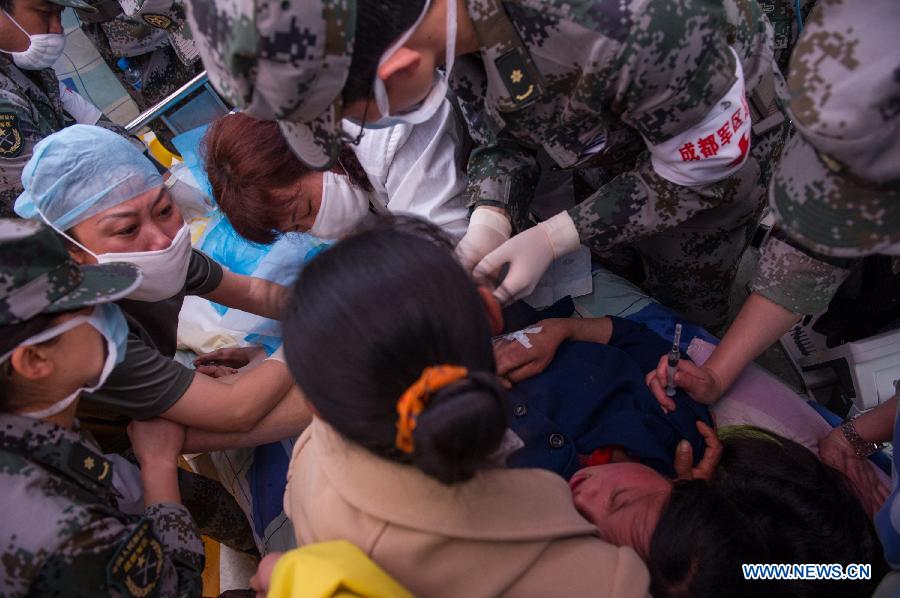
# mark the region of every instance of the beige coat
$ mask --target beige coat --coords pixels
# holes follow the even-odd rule
[[[293,523],[298,545],[338,539],[349,539],[415,595],[424,597],[535,596],[623,597],[648,595],[649,576],[646,567],[630,548],[617,548],[596,538],[594,527],[575,511],[567,484],[559,476],[542,470],[508,469],[486,470],[465,484],[446,486],[412,467],[391,462],[347,441],[317,417],[295,445],[289,472],[284,508]]]

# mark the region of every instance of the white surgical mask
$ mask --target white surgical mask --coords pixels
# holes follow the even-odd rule
[[[118,307],[111,303],[97,305],[91,314],[78,316],[65,321],[61,324],[23,341],[18,346],[39,344],[61,335],[85,323],[91,325],[103,336],[106,346],[106,358],[98,379],[90,386],[79,388],[65,398],[42,410],[28,412],[21,414],[37,419],[53,416],[65,410],[84,392],[93,392],[103,385],[117,364],[123,362],[127,344],[127,322]],[[6,360],[12,351],[0,358],[0,363]]]
[[[322,198],[318,213],[312,226],[308,232],[317,237],[325,239],[336,239],[352,231],[367,215],[369,211],[369,193],[351,184],[348,177],[328,171],[324,173]]]
[[[29,34],[9,13],[4,10],[4,14],[12,21],[14,25],[29,37],[30,43],[28,48],[22,52],[10,52],[13,62],[20,68],[24,70],[41,70],[51,67],[60,57],[64,51],[66,40],[64,34]]]
[[[135,265],[143,273],[143,282],[127,298],[133,300],[152,302],[166,300],[178,294],[185,285],[191,255],[190,228],[185,224],[172,240],[168,247],[160,250],[140,252],[106,253],[95,256],[99,264],[125,262]]]
[[[166,249],[151,251],[96,254],[58,228],[45,216],[41,210],[37,210],[44,222],[68,240],[95,258],[99,264],[122,262],[129,263],[137,267],[143,275],[142,283],[126,298],[133,300],[155,302],[168,299],[179,293],[185,285],[191,254],[190,229],[185,223]]]
[[[449,77],[454,64],[457,29],[457,3],[451,0],[447,2],[446,39],[446,50],[444,71],[435,71],[435,81],[428,95],[418,105],[403,113],[391,115],[389,101],[384,81],[376,75],[373,88],[375,101],[381,115],[380,119],[371,123],[364,123],[367,128],[382,128],[402,124],[420,124],[431,118],[439,109],[446,96],[449,83]],[[427,0],[422,13],[412,27],[383,54],[379,62],[379,68],[400,48],[405,44],[421,23],[429,9],[431,2]]]

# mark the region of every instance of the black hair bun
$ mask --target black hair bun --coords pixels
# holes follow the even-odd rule
[[[442,389],[432,396],[427,406],[419,416],[414,433],[415,448],[412,457],[412,463],[424,472],[446,484],[452,484],[469,480],[490,455],[498,449],[507,428],[505,397],[505,391],[496,375],[486,372],[470,372],[468,376]]]

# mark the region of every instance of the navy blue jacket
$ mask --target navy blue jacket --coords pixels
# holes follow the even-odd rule
[[[589,455],[599,448],[616,445],[622,447],[632,456],[664,475],[674,476],[673,461],[677,443],[684,438],[692,444],[696,463],[702,456],[706,444],[694,425],[698,419],[713,426],[707,407],[693,401],[680,389],[676,395],[677,410],[666,415],[644,382],[645,374],[655,368],[661,356],[669,351],[671,345],[644,326],[622,318],[612,317],[613,327],[612,336],[608,345],[583,342],[566,342],[561,345],[554,359],[543,373],[518,383],[508,394],[510,427],[524,440],[525,446],[507,459],[511,467],[537,467],[554,471],[569,479],[580,467],[579,455]]]

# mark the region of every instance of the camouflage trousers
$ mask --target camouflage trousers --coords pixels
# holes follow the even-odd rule
[[[221,483],[199,474],[180,469],[178,470],[179,488],[183,503],[195,520],[200,534],[208,537],[237,551],[253,555],[259,555],[253,536],[249,521],[234,498]]]
[[[758,180],[747,189],[737,189],[732,200],[705,211],[674,227],[635,242],[610,248],[591,247],[590,238],[586,242],[595,257],[604,267],[637,285],[662,304],[679,312],[689,320],[717,333],[726,325],[730,307],[730,295],[742,256],[752,238],[767,202],[767,189],[772,169],[784,142],[788,125],[784,124],[754,141],[751,154],[759,158],[761,169]]]

